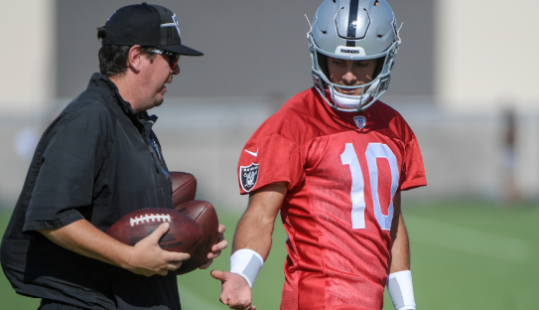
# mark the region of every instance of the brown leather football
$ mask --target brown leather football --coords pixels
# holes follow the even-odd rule
[[[174,209],[192,218],[200,227],[203,233],[203,237],[196,248],[191,253],[191,258],[183,263],[177,271],[178,275],[189,272],[199,267],[204,263],[208,261],[207,255],[210,251],[212,246],[218,242],[219,235],[218,231],[219,221],[214,207],[208,202],[194,200],[196,201],[188,201],[174,207]]]
[[[172,180],[172,193],[173,205],[176,206],[184,202],[194,200],[195,198],[197,186],[197,180],[192,174],[184,172],[169,172]]]
[[[191,253],[201,240],[203,236],[203,232],[201,228],[194,220],[182,213],[169,209],[162,208],[160,209],[146,209],[134,211],[129,213],[118,220],[105,232],[117,240],[132,246],[142,239],[149,235],[160,225],[165,222],[169,222],[170,226],[169,231],[159,240],[159,246],[165,250],[177,252]]]

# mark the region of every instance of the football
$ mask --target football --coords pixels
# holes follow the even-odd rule
[[[172,193],[173,205],[176,206],[184,202],[194,200],[195,198],[197,186],[197,180],[192,174],[183,172],[170,172],[170,176],[172,180]]]
[[[194,220],[182,213],[169,209],[162,208],[158,209],[144,209],[131,212],[121,218],[112,225],[105,233],[124,243],[132,246],[142,239],[149,235],[160,225],[165,222],[169,222],[170,226],[169,231],[160,239],[159,244],[162,249],[169,251],[191,253],[201,240],[203,236],[203,232],[201,228]]]
[[[208,261],[207,256],[214,244],[218,242],[219,235],[218,231],[219,221],[214,207],[207,201],[188,201],[174,207],[174,209],[186,215],[195,221],[199,225],[203,232],[203,236],[197,247],[191,253],[191,258],[183,263],[177,271],[178,275],[189,272],[199,267],[204,263]]]

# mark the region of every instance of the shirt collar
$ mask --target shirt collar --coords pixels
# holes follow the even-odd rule
[[[100,84],[104,83],[114,95],[116,100],[123,111],[129,118],[137,120],[143,123],[150,121],[154,124],[157,120],[158,117],[155,115],[148,115],[147,111],[137,112],[133,110],[130,103],[124,100],[120,94],[118,89],[116,85],[107,77],[101,74],[96,72],[92,76],[90,80],[89,86],[97,86]]]

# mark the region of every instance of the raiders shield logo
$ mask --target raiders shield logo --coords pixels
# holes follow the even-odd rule
[[[253,188],[256,184],[258,177],[259,168],[259,164],[252,163],[249,167],[240,166],[239,176],[240,176],[241,185],[244,191],[248,192],[253,189]]]

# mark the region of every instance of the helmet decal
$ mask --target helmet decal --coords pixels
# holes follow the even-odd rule
[[[337,29],[338,35],[342,38],[347,39],[347,46],[355,46],[356,41],[355,40],[364,38],[366,34],[368,28],[370,24],[370,20],[368,13],[365,9],[361,9],[358,4],[360,0],[351,0],[348,10],[344,7],[341,7],[337,14],[335,22]]]
[[[365,50],[363,48],[359,47],[338,46],[335,51],[334,54],[337,55],[341,55],[345,56],[349,55],[354,54],[358,56],[366,56]]]

